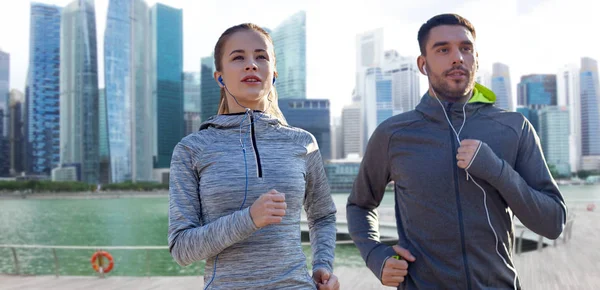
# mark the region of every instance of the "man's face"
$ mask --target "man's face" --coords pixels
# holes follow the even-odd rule
[[[420,67],[425,66],[430,83],[436,93],[442,95],[447,98],[454,98],[458,99],[468,94],[473,90],[478,63],[478,57],[475,48],[475,41],[472,35],[468,29],[459,25],[442,25],[431,29],[425,45],[426,56],[419,56],[419,63]]]

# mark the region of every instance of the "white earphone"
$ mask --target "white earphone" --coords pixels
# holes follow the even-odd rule
[[[427,74],[425,63],[422,67],[423,70],[425,75],[428,75],[428,72]]]

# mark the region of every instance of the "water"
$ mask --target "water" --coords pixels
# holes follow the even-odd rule
[[[23,244],[77,246],[167,246],[168,197],[148,198],[88,199],[46,199],[0,200],[0,244]],[[151,275],[156,276],[203,275],[204,262],[199,262],[187,267],[181,267],[175,263],[167,250],[109,250],[115,260],[115,266],[110,275],[137,276]],[[17,253],[22,274],[51,275],[55,274],[53,253],[51,249],[18,249]],[[61,250],[56,250],[60,266],[59,275],[95,275],[89,260],[95,250]],[[567,204],[595,201],[600,201],[600,186],[566,186],[562,188]],[[337,245],[335,266],[356,267],[364,267],[364,263],[354,245]],[[14,273],[12,253],[10,249],[0,248],[0,273]],[[340,208],[345,204],[348,194],[334,194],[334,201]],[[393,193],[387,193],[380,206],[387,207],[393,206]],[[310,263],[310,247],[306,246],[304,250]]]
[[[50,199],[0,200],[0,244],[24,244],[70,246],[167,246],[168,210],[168,197],[163,197],[149,198],[87,199]],[[111,275],[137,276],[150,275],[154,276],[203,275],[204,262],[199,262],[187,267],[181,267],[175,263],[167,250],[109,250],[116,262]],[[16,249],[22,274],[54,275],[54,257],[51,249]],[[94,250],[68,250],[56,249],[60,267],[59,275],[94,275],[90,262]],[[356,248],[352,245],[339,245],[336,250],[337,266],[342,263],[346,266],[363,266],[364,264]],[[0,273],[15,273],[11,249],[0,248]],[[307,246],[303,248],[310,262],[311,248]]]

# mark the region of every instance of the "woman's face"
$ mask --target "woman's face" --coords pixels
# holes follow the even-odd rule
[[[221,87],[226,86],[227,91],[237,99],[237,101],[247,107],[256,107],[255,104],[264,102],[263,98],[265,98],[272,89],[275,72],[275,59],[273,47],[266,37],[260,33],[253,30],[239,31],[231,35],[224,44],[221,62],[223,71],[215,72],[215,78]],[[221,76],[223,83],[219,82],[218,77]],[[229,106],[236,104],[228,101]]]

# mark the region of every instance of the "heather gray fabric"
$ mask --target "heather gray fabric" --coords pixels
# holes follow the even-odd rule
[[[213,277],[215,259],[218,253],[216,275],[208,289],[317,289],[306,267],[306,259],[301,246],[300,220],[303,205],[307,213],[313,257],[313,270],[324,267],[332,273],[336,234],[335,218],[336,208],[333,202],[316,139],[309,133],[300,129],[282,125],[278,120],[266,114],[249,111],[245,114],[216,115],[203,123],[200,130],[182,139],[174,150],[171,164],[168,242],[172,256],[181,266],[207,259],[204,278],[207,285]],[[250,215],[249,208],[258,197],[272,189],[285,194],[287,206],[286,214],[281,223],[257,229]],[[248,190],[245,203],[244,198],[246,176],[240,133],[244,142],[248,174]]]
[[[379,242],[378,219],[376,208],[381,204],[386,184],[393,180],[395,184],[395,212],[400,246],[409,250],[416,258],[415,262],[409,263],[408,276],[398,289],[513,289],[514,274],[498,255],[495,248],[496,239],[489,225],[484,205],[484,192],[471,180],[467,180],[466,171],[457,167],[456,155],[459,144],[444,114],[445,110],[457,132],[463,123],[463,104],[441,103],[426,93],[415,110],[394,116],[382,123],[375,131],[370,140],[347,205],[347,217],[350,233],[368,267],[380,279],[385,261],[395,253],[392,248]],[[459,139],[477,139],[483,141],[467,172],[485,189],[491,222],[499,239],[498,251],[510,266],[514,267],[512,256],[514,234],[513,227],[513,214],[530,229],[541,235],[553,239],[561,234],[565,222],[566,208],[563,198],[545,163],[539,140],[532,126],[520,113],[503,111],[489,103],[474,102],[466,105],[466,122]]]

